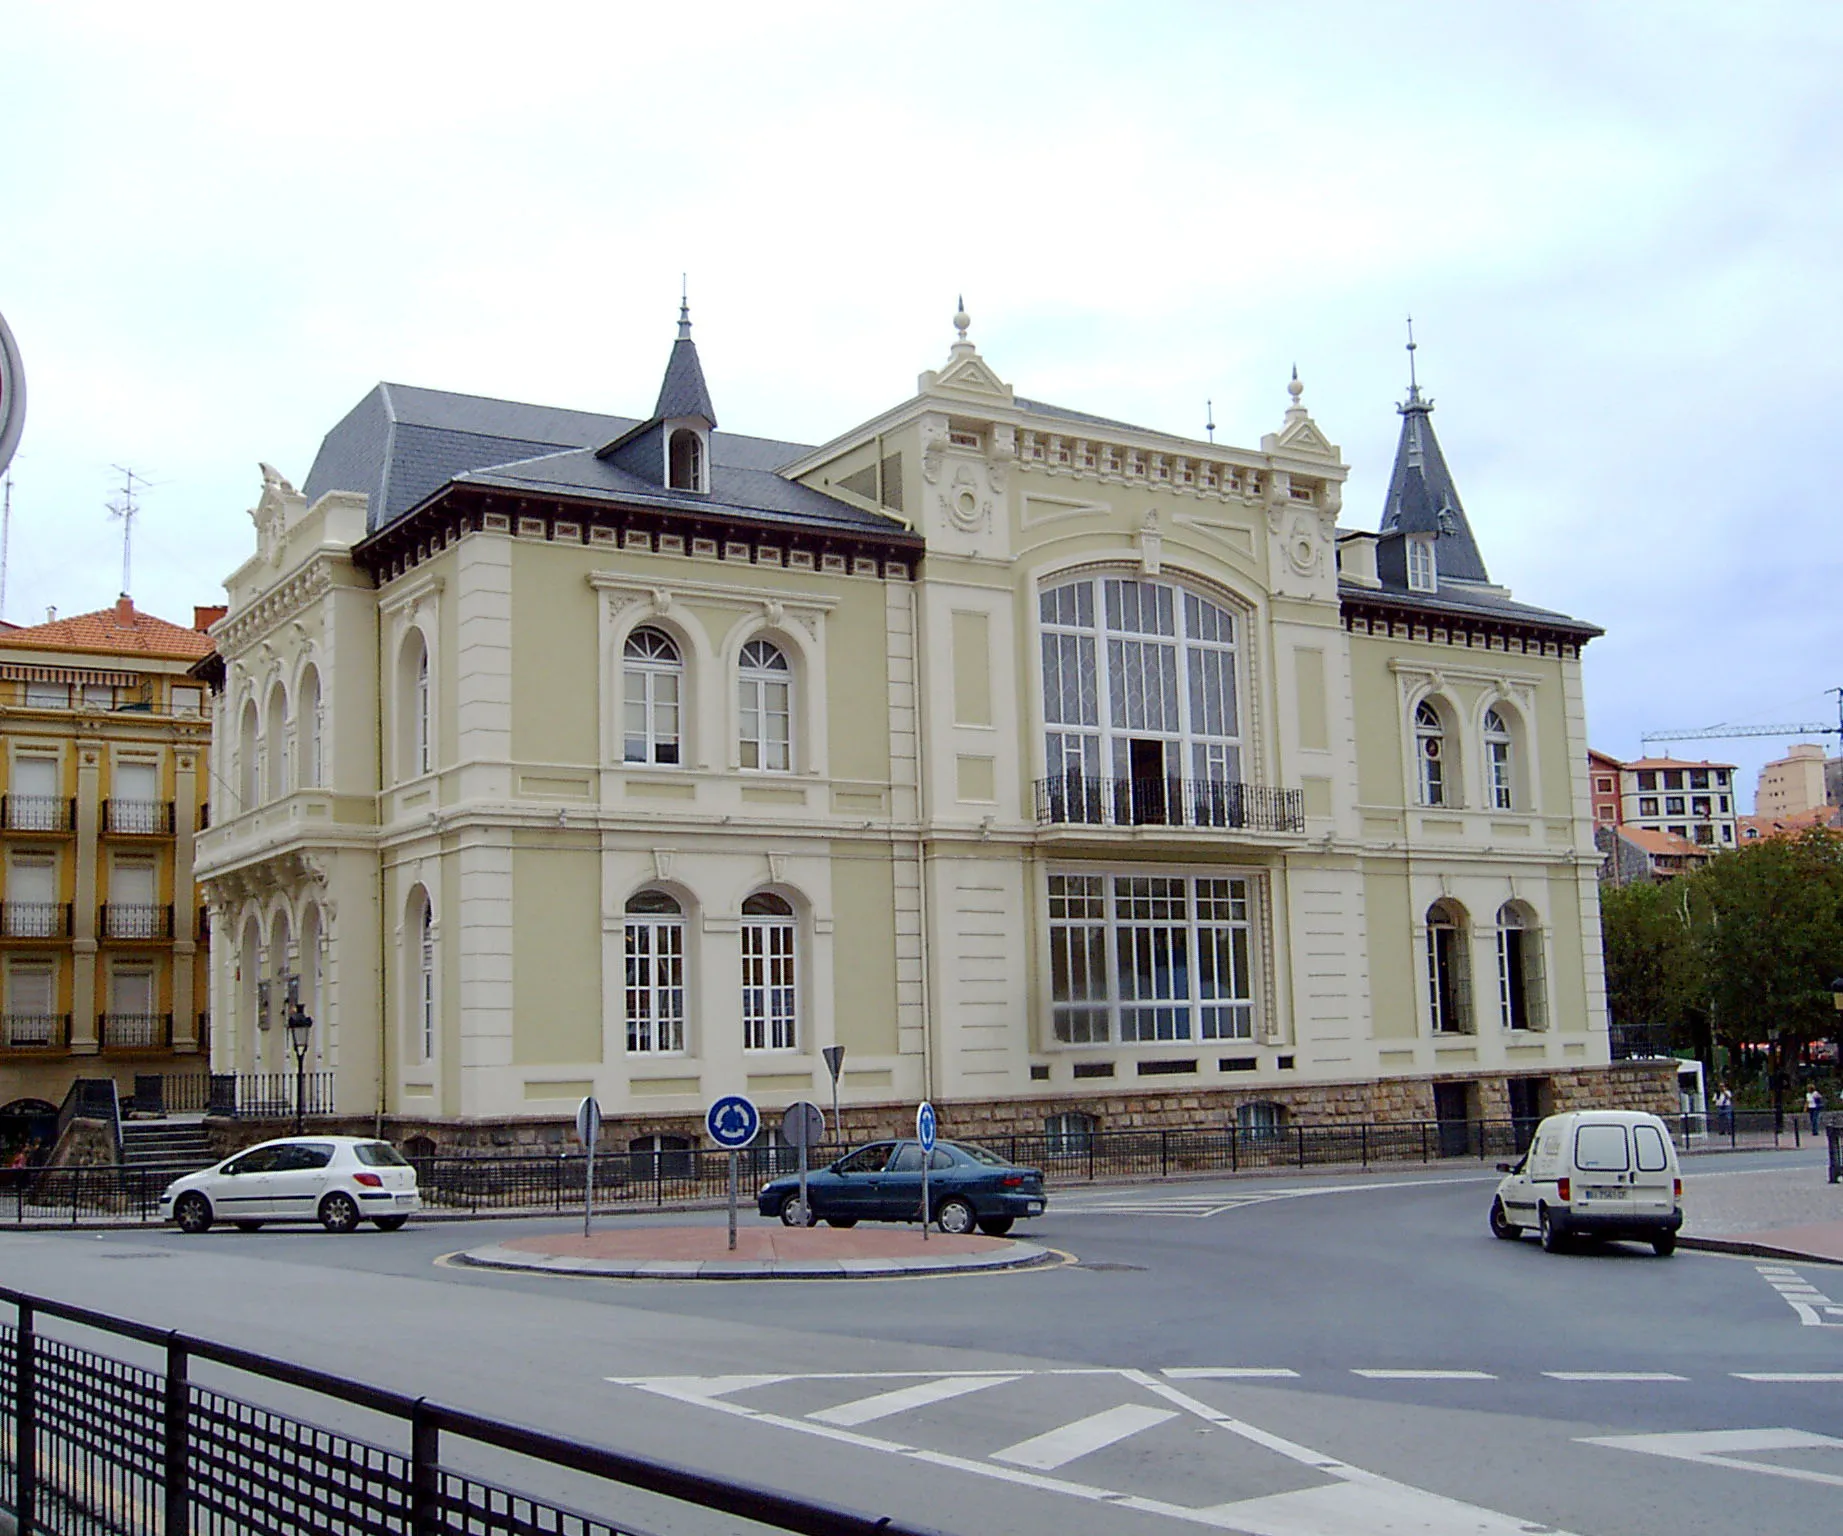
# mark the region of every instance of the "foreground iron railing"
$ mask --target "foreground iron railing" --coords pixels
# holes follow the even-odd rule
[[[230,1536],[641,1536],[619,1507],[637,1491],[802,1536],[929,1536],[924,1529],[648,1458],[633,1456],[360,1383],[256,1353],[2,1288],[14,1321],[0,1324],[0,1445],[0,1504],[15,1514],[20,1536],[72,1536],[149,1531]],[[289,1390],[291,1403],[304,1393],[324,1418],[342,1404],[379,1416],[397,1445],[374,1444],[191,1379],[195,1361]],[[54,1319],[155,1351],[158,1365],[138,1364],[46,1335],[44,1320]],[[595,1513],[524,1493],[477,1470],[482,1461],[518,1480],[565,1486]]]
[[[285,1118],[296,1114],[298,1094],[302,1113],[312,1116],[334,1113],[334,1074],[329,1070],[310,1070],[299,1076],[293,1071],[211,1074],[206,1109],[213,1116],[232,1118]]]
[[[1070,773],[1034,781],[1038,824],[1079,823],[1116,826],[1167,825],[1199,828],[1226,828],[1276,832],[1304,830],[1303,792],[1222,780],[1196,780],[1177,778],[1104,778]]]

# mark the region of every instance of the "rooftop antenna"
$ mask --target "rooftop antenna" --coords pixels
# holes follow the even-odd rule
[[[137,488],[151,488],[152,484],[130,468],[114,464],[114,469],[124,477],[119,496],[106,504],[110,514],[122,521],[123,552],[121,593],[125,596],[131,594],[131,542],[133,521],[140,509],[136,502]]]
[[[1213,443],[1213,435],[1216,428],[1213,418],[1213,400],[1206,400],[1206,431],[1209,442]]]

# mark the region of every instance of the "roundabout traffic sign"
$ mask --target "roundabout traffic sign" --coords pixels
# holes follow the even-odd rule
[[[916,1119],[916,1135],[924,1152],[931,1152],[935,1146],[937,1129],[935,1110],[930,1102],[923,1102],[918,1109]]]
[[[706,1128],[711,1140],[721,1148],[735,1150],[747,1147],[755,1138],[760,1128],[760,1115],[752,1101],[743,1095],[731,1094],[717,1099],[707,1111]]]

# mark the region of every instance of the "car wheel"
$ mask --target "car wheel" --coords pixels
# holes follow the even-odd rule
[[[1493,1235],[1502,1240],[1512,1241],[1520,1238],[1522,1231],[1521,1227],[1509,1221],[1500,1198],[1494,1198],[1490,1211],[1489,1219],[1490,1229]]]
[[[262,1221],[250,1220],[238,1220],[233,1223],[238,1231],[248,1233],[259,1231],[263,1225]]]
[[[828,1226],[838,1229],[852,1229],[858,1224],[858,1218],[848,1218],[830,1217],[826,1219]]]
[[[394,1232],[401,1229],[406,1223],[408,1219],[408,1215],[392,1215],[373,1218],[374,1225],[381,1231],[388,1232]]]
[[[936,1224],[942,1232],[951,1235],[963,1235],[973,1230],[977,1219],[973,1207],[966,1201],[958,1197],[952,1197],[942,1202],[936,1209]]]
[[[1555,1253],[1563,1250],[1566,1240],[1560,1225],[1556,1222],[1545,1204],[1539,1211],[1539,1233],[1541,1246],[1545,1252]]]
[[[1003,1237],[1013,1228],[1015,1218],[1008,1216],[993,1217],[980,1218],[977,1224],[980,1231],[986,1235],[994,1237]]]
[[[810,1228],[816,1224],[817,1216],[809,1205],[803,1209],[797,1191],[788,1195],[782,1203],[779,1214],[781,1222],[786,1226],[791,1227],[801,1226]]]
[[[321,1201],[318,1212],[319,1220],[328,1232],[338,1234],[349,1233],[356,1229],[361,1219],[359,1209],[351,1196],[339,1191],[330,1193]]]
[[[1667,1257],[1673,1254],[1677,1245],[1677,1236],[1674,1232],[1664,1231],[1653,1236],[1651,1243],[1654,1254],[1658,1257]]]
[[[181,1196],[175,1206],[175,1221],[182,1232],[195,1235],[207,1232],[213,1223],[213,1215],[209,1201],[205,1196],[194,1191]]]

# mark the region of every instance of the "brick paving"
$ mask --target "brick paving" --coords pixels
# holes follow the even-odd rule
[[[1807,1166],[1774,1169],[1716,1168],[1693,1164],[1685,1173],[1683,1240],[1690,1245],[1843,1263],[1843,1184],[1828,1184],[1824,1158],[1820,1155]]]

